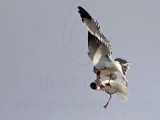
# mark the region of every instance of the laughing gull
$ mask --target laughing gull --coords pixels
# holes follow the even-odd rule
[[[109,46],[109,42],[106,38],[102,33],[99,26],[97,20],[96,23],[92,17],[91,17],[87,11],[80,6],[78,6],[78,12],[79,12],[82,19],[82,21],[87,28],[88,30],[88,48],[89,50],[88,55],[92,62],[94,66],[94,71],[97,75],[99,80],[100,78],[100,73],[102,70],[106,70],[108,73],[109,74],[117,71],[121,74],[123,78],[126,82],[127,83],[128,81],[126,77],[127,70],[129,69],[129,62],[120,58],[113,59],[110,44]]]
[[[91,83],[90,86],[93,90],[97,90],[104,91],[110,95],[110,97],[108,101],[105,105],[104,108],[108,108],[107,107],[112,97],[112,93],[113,94],[117,93],[118,100],[121,102],[126,102],[128,99],[128,88],[123,80],[120,80],[123,78],[115,77],[115,74],[111,74],[111,76],[113,76],[112,78],[107,76],[103,77],[103,79],[98,79]]]

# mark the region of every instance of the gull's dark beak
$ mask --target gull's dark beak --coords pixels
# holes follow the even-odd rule
[[[95,82],[92,82],[90,85],[91,88],[95,90],[97,89],[97,86]]]

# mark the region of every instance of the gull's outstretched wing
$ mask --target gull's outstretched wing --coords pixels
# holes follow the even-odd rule
[[[79,12],[82,19],[82,21],[85,25],[87,28],[89,32],[88,33],[88,46],[89,52],[88,54],[94,65],[99,61],[101,60],[102,62],[102,60],[107,61],[111,61],[113,60],[111,50],[109,43],[109,42],[106,38],[102,33],[100,29],[100,26],[98,26],[98,23],[94,21],[94,19],[89,15],[87,11],[80,6],[78,7],[79,11],[77,12]]]
[[[79,12],[82,19],[82,21],[86,26],[89,32],[93,35],[98,38],[98,40],[105,44],[105,45],[110,48],[109,42],[106,38],[102,33],[100,29],[100,25],[99,27],[97,20],[96,23],[92,17],[91,17],[87,11],[80,6],[78,7],[79,11],[77,12]]]

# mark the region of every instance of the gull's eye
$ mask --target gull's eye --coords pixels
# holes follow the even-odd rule
[[[92,89],[96,89],[97,88],[96,83],[92,82],[90,85],[90,86]]]

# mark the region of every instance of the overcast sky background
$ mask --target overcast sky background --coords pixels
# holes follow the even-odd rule
[[[159,69],[160,53],[160,1],[156,0],[101,0],[97,1],[89,0],[18,0],[1,0],[0,3],[0,119],[3,120],[95,120],[99,119],[104,120],[118,119],[127,120],[147,120],[159,118],[160,97],[159,93],[160,89]],[[132,63],[128,73],[129,89],[130,94],[128,103],[123,104],[118,102],[117,95],[113,95],[112,99],[107,109],[103,108],[110,96],[104,92],[91,90],[89,86],[92,81],[96,79],[96,75],[92,72],[93,66],[87,55],[88,48],[87,43],[87,30],[82,23],[77,10],[78,5],[82,6],[91,14],[93,18],[99,22],[104,34],[110,41],[114,58],[119,57],[123,58]]]

